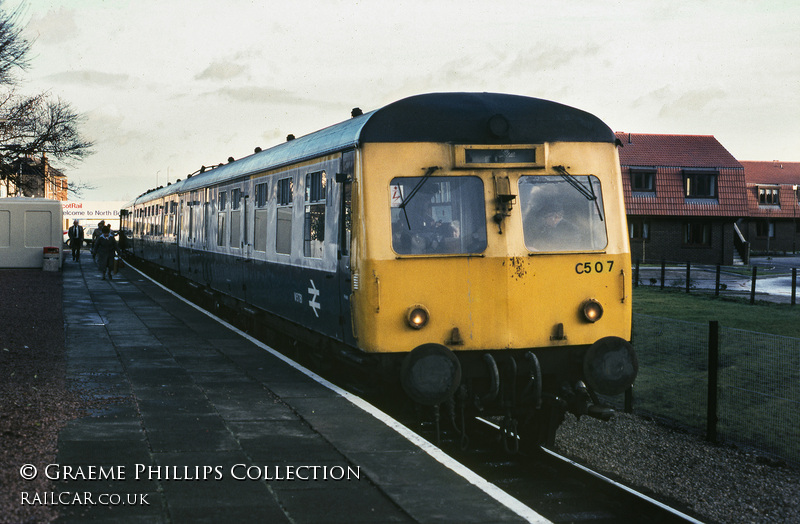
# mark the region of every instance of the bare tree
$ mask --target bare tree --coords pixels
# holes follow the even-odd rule
[[[19,82],[13,74],[15,70],[21,70],[28,66],[28,54],[31,44],[22,36],[19,24],[20,8],[10,13],[4,10],[0,0],[0,85],[6,85],[6,91],[0,94],[0,179],[16,188],[30,186],[30,178],[42,178],[33,185],[43,187],[54,172],[45,168],[46,163],[42,158],[55,159],[68,165],[81,160],[92,153],[93,143],[83,137],[78,129],[83,120],[81,116],[73,110],[69,103],[45,93],[31,96],[19,94]],[[73,185],[69,189],[75,193],[87,188]],[[41,168],[36,168],[38,158]]]
[[[2,0],[0,0],[0,84],[9,85],[16,83],[16,78],[12,73],[17,69],[24,69],[29,65],[28,54],[30,50],[31,44],[21,36],[22,29],[19,24],[19,20],[24,5],[19,6],[15,11],[8,13],[3,9]]]

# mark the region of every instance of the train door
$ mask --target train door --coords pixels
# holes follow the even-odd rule
[[[230,199],[231,208],[230,219],[230,239],[229,246],[233,249],[240,250],[239,253],[243,253],[242,249],[244,245],[242,234],[242,213],[243,193],[241,187],[233,187],[230,191],[231,198]]]
[[[249,194],[249,183],[245,187],[243,197],[243,214],[242,223],[243,237],[242,241],[243,251],[243,257],[246,259],[250,258],[251,254],[251,248],[252,244],[249,237],[249,217],[252,213],[248,211],[248,204],[250,203]]]
[[[181,254],[182,248],[182,240],[184,236],[183,228],[184,219],[183,215],[184,211],[184,200],[183,196],[180,196],[178,204],[177,215],[176,233],[175,237],[176,251],[176,265],[178,274],[182,274]]]
[[[212,257],[210,256],[211,248],[210,232],[213,224],[212,219],[211,190],[207,188],[204,191],[204,195],[202,207],[202,227],[201,232],[203,255],[201,264],[202,276],[204,283],[208,286],[211,282],[211,261]]]
[[[338,261],[337,276],[339,287],[339,293],[340,313],[339,318],[341,338],[344,342],[350,345],[356,345],[356,338],[353,327],[351,315],[351,307],[352,279],[350,267],[350,244],[352,228],[351,211],[352,192],[355,152],[350,151],[343,154],[340,171],[335,175],[341,189],[338,244]]]

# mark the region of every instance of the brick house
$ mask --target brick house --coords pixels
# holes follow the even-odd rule
[[[13,170],[20,175],[16,183],[4,178],[0,179],[0,198],[18,196],[46,198],[64,201],[68,200],[68,179],[61,171],[51,166],[45,154],[40,157],[28,156],[16,160],[13,165]]]
[[[778,252],[795,252],[800,244],[800,231],[798,227],[800,215],[800,162],[760,161],[741,161],[745,174],[748,211],[748,217],[743,223],[742,230],[751,245],[752,250],[759,253]]]
[[[712,135],[674,135],[642,134],[617,132],[621,170],[633,261],[654,262],[662,261],[731,265],[740,257],[747,258],[748,254],[744,240],[736,225],[737,220],[748,215],[744,168]]]

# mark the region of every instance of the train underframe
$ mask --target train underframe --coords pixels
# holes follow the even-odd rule
[[[470,351],[452,352],[443,346],[432,344],[423,345],[404,356],[399,374],[404,391],[417,403],[434,407],[436,418],[448,420],[464,442],[468,441],[469,418],[479,417],[494,419],[501,428],[504,436],[504,446],[510,451],[518,450],[520,438],[532,446],[552,446],[559,426],[568,412],[578,417],[586,415],[603,420],[611,419],[614,411],[602,402],[596,391],[587,382],[597,382],[596,372],[589,368],[597,359],[598,347],[615,347],[614,351],[604,352],[599,358],[612,366],[601,373],[614,375],[616,389],[607,389],[608,383],[599,384],[607,392],[620,393],[621,383],[619,373],[631,374],[626,368],[637,365],[628,359],[635,358],[627,341],[602,339],[598,344],[583,346],[485,351]],[[440,413],[443,406],[447,413]]]

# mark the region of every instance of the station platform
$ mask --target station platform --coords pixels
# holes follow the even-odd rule
[[[221,522],[320,523],[456,522],[461,523],[546,522],[538,514],[479,477],[362,400],[336,388],[257,341],[208,315],[127,266],[112,280],[102,280],[90,256],[83,255],[80,262],[65,260],[62,271],[68,381],[95,406],[87,416],[70,422],[59,434],[57,461],[47,474],[57,477],[55,494],[61,515],[58,522],[171,523]]]

